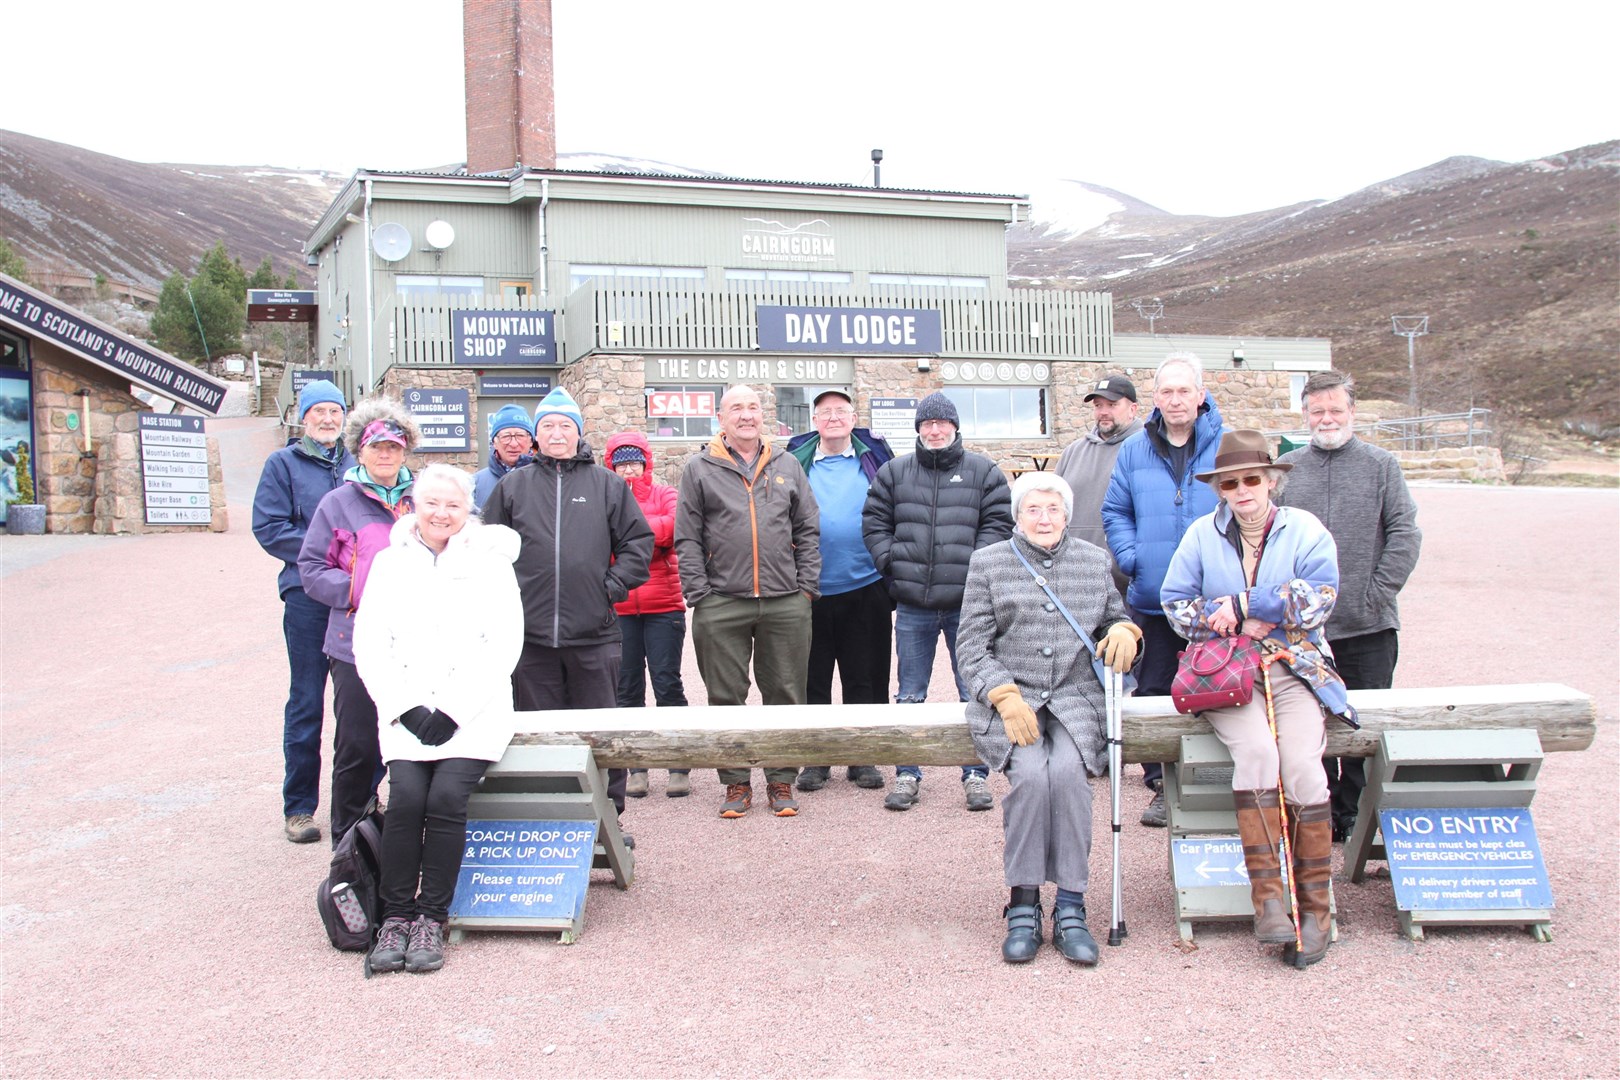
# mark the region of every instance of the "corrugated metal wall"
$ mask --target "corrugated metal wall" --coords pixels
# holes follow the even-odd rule
[[[1122,366],[1154,368],[1172,351],[1190,351],[1198,355],[1208,370],[1233,368],[1233,350],[1243,350],[1245,366],[1257,369],[1313,370],[1331,367],[1331,340],[1323,338],[1289,338],[1198,335],[1161,335],[1118,333],[1113,334],[1112,359]]]

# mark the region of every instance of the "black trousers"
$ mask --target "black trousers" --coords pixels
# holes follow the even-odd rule
[[[383,774],[379,742],[377,710],[353,663],[332,659],[330,664],[333,687],[335,716],[331,802],[331,840],[334,848],[344,833],[363,817],[366,805],[375,796]]]
[[[469,796],[491,763],[479,760],[454,758],[434,761],[395,760],[389,763],[390,795],[384,826],[380,888],[384,917],[414,918],[420,914],[445,923],[454,893],[464,851]]]
[[[1170,695],[1178,663],[1178,653],[1187,648],[1187,641],[1173,630],[1165,616],[1133,612],[1132,619],[1143,632],[1141,663],[1137,670],[1138,685],[1133,694],[1137,697]],[[1151,788],[1162,780],[1164,766],[1160,763],[1144,763],[1143,768],[1144,784]]]
[[[1336,667],[1348,689],[1384,689],[1392,687],[1394,669],[1398,660],[1398,632],[1392,628],[1377,632],[1329,641]],[[1360,798],[1365,786],[1364,758],[1324,758],[1323,763],[1329,782],[1331,814],[1336,825],[1344,826],[1357,815]]]
[[[621,644],[615,641],[597,645],[562,647],[548,647],[525,641],[519,661],[512,677],[515,706],[519,711],[617,708],[617,690],[621,661]],[[624,812],[627,770],[608,769],[608,793],[619,815]]]
[[[894,606],[882,579],[858,589],[813,600],[811,607],[811,643],[809,657],[806,700],[808,704],[831,704],[832,682],[835,664],[841,681],[843,704],[887,704],[889,700]]]

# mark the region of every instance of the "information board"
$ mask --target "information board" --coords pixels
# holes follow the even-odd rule
[[[597,821],[468,819],[462,864],[449,914],[458,918],[492,918],[577,919],[584,906],[597,831]]]
[[[422,389],[406,389],[403,400],[420,429],[421,439],[415,450],[421,453],[465,452],[472,449],[471,430],[470,391],[463,389],[426,388]]]
[[[481,376],[478,381],[478,390],[480,397],[545,397],[553,387],[553,381],[551,375],[497,375],[495,376]]]
[[[1246,867],[1241,838],[1234,836],[1199,836],[1172,839],[1172,854],[1175,884],[1181,888],[1193,888],[1235,886],[1249,887],[1250,882]]]
[[[205,420],[199,416],[150,413],[139,413],[138,424],[146,523],[168,525],[209,525],[212,519]]]
[[[899,398],[893,397],[869,398],[870,420],[870,430],[888,440],[896,454],[903,454],[911,451],[916,441],[915,414],[919,399],[914,397]]]
[[[1393,881],[1397,908],[1406,911],[1549,909],[1555,906],[1529,807],[1473,809],[1380,809],[1379,819],[1389,871]]]
[[[452,364],[490,366],[504,364],[551,364],[556,362],[553,312],[543,310],[499,310],[455,309],[451,311]]]

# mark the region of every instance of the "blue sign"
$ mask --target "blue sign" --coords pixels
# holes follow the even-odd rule
[[[1177,838],[1172,840],[1172,857],[1175,883],[1178,888],[1196,888],[1234,886],[1250,887],[1241,839],[1237,837],[1213,836],[1209,837]]]
[[[419,427],[421,437],[416,449],[417,453],[464,452],[472,450],[471,431],[470,391],[463,389],[422,388],[405,390],[404,403]]]
[[[938,354],[943,348],[942,316],[937,310],[921,309],[841,308],[772,306],[756,307],[758,345],[762,351],[832,352],[837,353],[926,355]]]
[[[496,310],[452,309],[451,314],[452,346],[452,363],[461,365],[488,366],[507,364],[551,364],[556,362],[555,338],[552,312],[543,310]]]
[[[1485,808],[1481,809],[1380,809],[1381,832],[1398,908],[1406,911],[1492,909],[1551,909],[1554,902],[1529,808]]]
[[[575,919],[583,910],[597,831],[596,821],[468,820],[462,865],[449,913],[458,918],[518,918]]]
[[[480,377],[478,384],[479,397],[545,397],[553,387],[552,377],[548,375],[503,375]]]

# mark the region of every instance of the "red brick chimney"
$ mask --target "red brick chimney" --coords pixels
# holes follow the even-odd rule
[[[506,171],[520,161],[525,167],[556,168],[551,7],[550,0],[463,0],[467,155],[469,173]]]

